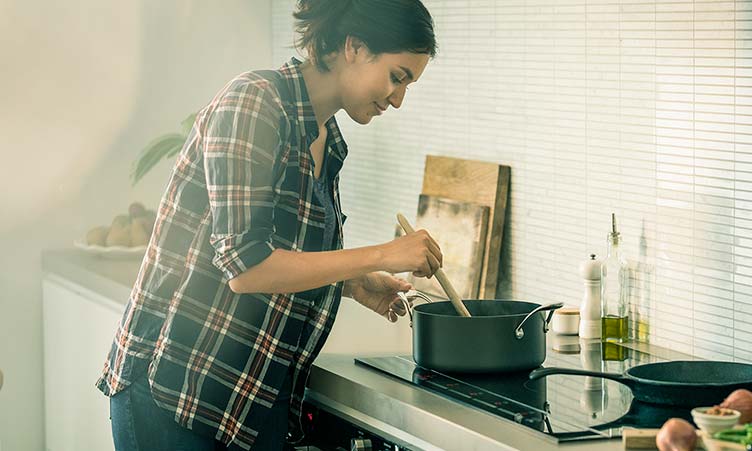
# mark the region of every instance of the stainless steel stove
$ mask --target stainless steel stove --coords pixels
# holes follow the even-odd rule
[[[655,428],[661,426],[668,418],[675,417],[690,419],[688,410],[648,404],[634,401],[629,388],[619,383],[599,378],[558,375],[532,381],[528,379],[529,372],[485,375],[445,374],[417,366],[411,356],[357,357],[355,362],[454,401],[515,422],[539,433],[555,442],[616,438],[620,436],[623,427]],[[581,340],[576,337],[559,337],[552,338],[553,349],[549,349],[544,366],[559,366],[620,373],[634,365],[662,360],[653,356],[615,344]]]

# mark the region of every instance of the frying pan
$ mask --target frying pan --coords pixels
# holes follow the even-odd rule
[[[634,398],[639,401],[655,404],[685,407],[708,406],[717,405],[733,391],[740,388],[752,389],[752,364],[715,361],[669,361],[637,365],[627,370],[622,374],[610,373],[564,368],[541,368],[531,371],[529,378],[533,380],[554,374],[592,376],[614,380],[628,386],[632,391]]]

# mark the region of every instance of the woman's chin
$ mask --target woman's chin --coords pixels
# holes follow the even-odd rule
[[[368,112],[359,112],[355,114],[351,114],[348,110],[348,115],[351,119],[357,123],[362,125],[366,125],[370,123],[374,116],[369,114]]]

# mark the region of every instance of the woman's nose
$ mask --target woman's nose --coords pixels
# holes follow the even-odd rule
[[[388,98],[389,103],[396,109],[400,108],[404,98],[406,90],[406,86],[402,86],[393,92]]]

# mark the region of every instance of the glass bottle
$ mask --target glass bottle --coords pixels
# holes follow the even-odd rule
[[[639,252],[636,267],[632,270],[633,277],[630,278],[630,300],[629,317],[631,324],[630,329],[632,333],[632,339],[637,341],[648,342],[650,338],[650,314],[652,290],[652,282],[653,270],[647,259],[647,239],[645,235],[645,227],[643,218],[642,230],[639,242]]]
[[[608,235],[607,241],[608,247],[607,255],[602,267],[601,303],[602,337],[603,341],[625,342],[628,337],[628,265],[621,251],[621,238],[616,226],[615,214],[612,213],[612,230]]]

